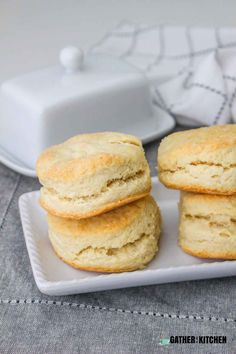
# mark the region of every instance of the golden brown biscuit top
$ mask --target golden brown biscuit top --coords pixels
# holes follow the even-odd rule
[[[106,213],[86,219],[76,220],[70,220],[52,215],[48,213],[48,220],[50,228],[55,232],[72,236],[82,235],[80,236],[89,235],[95,235],[99,236],[108,233],[116,232],[124,229],[134,222],[134,220],[141,217],[148,205],[153,208],[158,209],[154,200],[150,195],[144,198]]]
[[[48,178],[58,180],[72,180],[79,176],[84,176],[96,174],[97,171],[103,168],[121,165],[130,161],[144,157],[144,154],[141,142],[139,139],[133,136],[120,133],[106,132],[100,132],[102,133],[86,134],[81,134],[70,139],[61,144],[50,147],[47,149],[39,156],[36,167],[39,178],[44,179]]]
[[[227,161],[227,157],[225,157],[226,164],[232,164],[236,163],[236,153],[230,149],[232,148],[236,148],[236,124],[230,124],[226,125],[221,125],[188,130],[171,134],[162,140],[158,152],[159,165],[168,168],[168,162],[172,163],[176,160],[183,158],[186,160],[192,155],[196,157],[199,153],[201,155],[201,159],[206,153],[206,162],[209,156],[209,160],[214,162],[214,157],[218,154],[217,159],[220,161],[223,157],[223,151],[227,151],[229,161]]]

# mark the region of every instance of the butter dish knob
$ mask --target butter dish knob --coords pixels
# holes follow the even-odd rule
[[[60,59],[61,65],[65,68],[68,73],[77,72],[75,71],[81,70],[83,63],[84,55],[82,49],[78,48],[74,46],[64,47],[60,52]]]

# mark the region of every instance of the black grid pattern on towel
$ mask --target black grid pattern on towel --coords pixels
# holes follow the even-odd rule
[[[109,32],[99,41],[90,48],[90,51],[97,51],[106,41],[119,38],[130,39],[130,45],[119,56],[124,60],[128,61],[128,59],[134,55],[145,56],[145,54],[136,51],[136,46],[139,35],[152,31],[157,31],[157,41],[159,41],[159,51],[154,54],[150,54],[149,57],[152,57],[151,63],[148,63],[144,70],[145,72],[149,72],[166,60],[171,61],[183,61],[183,67],[173,78],[186,72],[191,74],[196,59],[209,53],[216,52],[220,49],[227,48],[236,48],[236,36],[235,41],[225,42],[222,37],[221,28],[211,28],[213,34],[215,39],[215,45],[202,49],[194,47],[194,42],[192,32],[197,27],[182,27],[186,42],[186,50],[181,53],[169,55],[166,51],[166,47],[165,32],[170,26],[162,24],[163,25],[142,25],[135,23],[123,21],[119,25]],[[201,89],[217,95],[221,98],[218,108],[216,104],[216,111],[215,115],[212,119],[212,124],[218,124],[222,113],[228,104],[230,109],[231,109],[236,96],[236,86],[229,98],[225,92],[220,92],[215,88],[200,82],[195,82],[188,86],[188,88],[194,88]],[[155,87],[154,91],[156,95],[154,102],[157,106],[164,110],[173,116],[172,108],[173,108],[175,104],[167,104],[164,99],[159,89]],[[223,80],[232,80],[236,82],[236,77],[229,75],[223,75]],[[186,80],[185,80],[183,88],[187,88],[185,85],[188,80],[188,75]],[[124,26],[129,26],[129,29],[123,30]]]
[[[130,45],[128,49],[123,53],[122,53],[121,57],[126,57],[135,54],[135,44],[137,40],[139,34],[140,34],[154,30],[156,30],[161,37],[162,46],[160,46],[160,52],[157,52],[154,56],[153,62],[157,61],[157,59],[160,55],[164,59],[178,60],[187,58],[200,56],[223,48],[236,48],[236,37],[235,41],[224,43],[221,37],[221,28],[213,28],[214,33],[215,37],[216,45],[208,48],[202,49],[194,49],[193,43],[193,39],[191,33],[195,27],[185,27],[186,43],[189,43],[187,51],[180,54],[172,55],[165,54],[163,50],[165,43],[164,35],[165,31],[169,26],[164,24],[147,26],[144,27],[138,24],[122,21],[116,28],[108,32],[103,36],[101,40],[92,45],[89,51],[93,51],[100,47],[104,44],[106,40],[114,38],[130,38]],[[120,31],[122,27],[127,24],[133,26],[133,29],[128,31]],[[137,53],[141,55],[143,53]]]

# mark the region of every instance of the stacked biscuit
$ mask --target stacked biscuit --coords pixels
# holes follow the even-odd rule
[[[53,247],[58,256],[67,263],[77,268],[94,271],[113,272],[130,271],[144,267],[153,258],[157,251],[160,232],[160,212],[154,200],[150,195],[151,183],[149,167],[145,157],[141,142],[135,137],[118,133],[103,133],[87,134],[76,136],[59,145],[48,148],[40,156],[37,163],[37,173],[42,185],[40,199],[41,206],[48,212],[49,236]]]
[[[236,125],[225,125],[196,129],[172,134],[162,140],[158,153],[158,165],[160,181],[169,188],[177,189],[181,190],[180,210],[179,243],[183,250],[190,254],[201,257],[206,258],[236,259]]]

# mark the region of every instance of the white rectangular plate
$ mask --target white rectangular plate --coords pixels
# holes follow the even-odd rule
[[[236,261],[212,261],[196,258],[186,254],[181,250],[177,244],[178,224],[178,205],[179,192],[167,189],[158,182],[156,177],[152,179],[153,185],[152,194],[160,206],[163,219],[162,233],[159,248],[159,252],[155,258],[146,269],[137,271],[117,274],[108,274],[89,272],[74,269],[61,261],[55,254],[49,241],[47,233],[47,229],[46,212],[38,205],[39,191],[23,194],[19,200],[19,206],[25,239],[34,276],[37,285],[40,291],[49,295],[64,295],[136,286],[208,278],[236,275]]]

